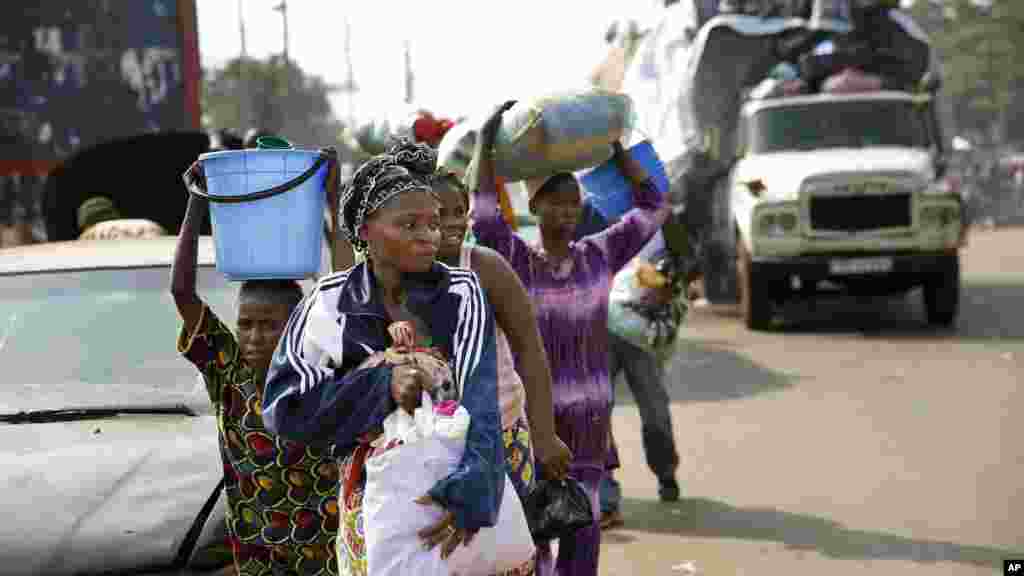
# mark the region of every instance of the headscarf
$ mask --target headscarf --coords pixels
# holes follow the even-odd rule
[[[358,168],[343,192],[341,203],[341,220],[343,229],[349,242],[357,251],[365,251],[368,244],[358,236],[368,217],[389,200],[404,192],[423,191],[433,194],[431,179],[437,159],[436,151],[426,144],[418,144],[402,139],[384,153],[373,157]]]

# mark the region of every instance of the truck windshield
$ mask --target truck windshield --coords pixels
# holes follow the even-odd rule
[[[908,101],[869,100],[865,101],[832,101],[767,108],[756,113],[748,122],[749,151],[753,153],[765,153],[836,148],[901,147],[924,148],[931,145],[925,117],[925,110]]]

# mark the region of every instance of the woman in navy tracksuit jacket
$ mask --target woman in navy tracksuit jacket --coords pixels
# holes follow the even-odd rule
[[[412,321],[427,340],[418,344],[437,348],[446,355],[462,394],[461,403],[472,416],[465,453],[456,471],[435,485],[421,501],[442,506],[447,512],[439,523],[420,534],[427,546],[441,546],[444,557],[481,528],[494,526],[504,485],[504,461],[497,396],[497,371],[493,313],[474,271],[449,267],[434,261],[440,238],[438,204],[429,184],[401,166],[418,159],[394,155],[417,153],[406,146],[372,158],[357,171],[343,198],[342,217],[346,234],[355,248],[368,252],[367,262],[322,279],[293,314],[274,355],[263,400],[263,419],[272,433],[309,444],[333,444],[341,465],[339,561],[352,572],[365,573],[365,556],[361,526],[363,472],[370,442],[386,416],[399,407],[411,412],[418,403],[427,376],[413,365],[356,368],[371,354],[393,345],[386,328],[394,321]]]

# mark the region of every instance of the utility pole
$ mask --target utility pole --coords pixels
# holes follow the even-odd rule
[[[345,21],[345,37],[343,49],[347,70],[347,78],[344,84],[337,88],[338,90],[346,93],[348,102],[348,120],[350,129],[354,129],[355,122],[354,105],[354,94],[359,91],[359,87],[355,81],[352,61],[351,38],[351,29],[350,22],[346,16]]]
[[[289,57],[289,47],[288,24],[287,5],[286,0],[282,0],[279,4],[272,9],[281,13],[283,22],[283,50],[282,54],[283,58],[284,84],[285,92],[286,96],[292,92],[292,76]]]
[[[286,65],[289,61],[289,45],[288,28],[287,5],[286,0],[281,0],[280,4],[274,7],[273,9],[281,13],[283,21],[283,57]]]
[[[239,82],[241,89],[238,96],[239,108],[239,126],[236,128],[243,133],[248,129],[250,122],[250,99],[248,87],[246,31],[244,21],[243,0],[238,0],[238,18],[240,37]]]
[[[405,39],[404,46],[404,57],[405,79],[405,104],[412,104],[414,99],[414,76],[412,68],[410,42]]]
[[[246,34],[243,12],[243,0],[238,0],[238,15],[240,35],[240,56],[243,61],[247,57]]]

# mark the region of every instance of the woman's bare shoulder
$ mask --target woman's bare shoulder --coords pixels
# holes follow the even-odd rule
[[[469,265],[471,269],[479,275],[492,272],[495,268],[507,267],[511,269],[509,264],[501,254],[494,250],[485,246],[479,245],[474,245],[469,247],[470,251]]]
[[[485,246],[475,245],[471,248],[470,267],[478,276],[485,289],[489,291],[494,290],[500,293],[512,289],[521,284],[521,280],[516,272],[504,257],[496,251]]]

